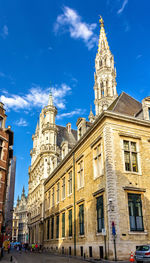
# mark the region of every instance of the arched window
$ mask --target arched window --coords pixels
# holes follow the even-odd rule
[[[101,97],[104,97],[104,86],[102,82],[101,85]]]
[[[102,67],[102,61],[101,59],[99,63],[100,67]]]

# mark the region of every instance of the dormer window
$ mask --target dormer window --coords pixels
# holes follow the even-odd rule
[[[81,138],[82,134],[82,127],[80,127],[79,130],[79,140]]]

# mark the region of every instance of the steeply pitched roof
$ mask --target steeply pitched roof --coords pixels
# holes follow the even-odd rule
[[[142,108],[142,104],[136,100],[135,99],[124,92],[122,92],[116,99],[108,108],[108,110],[118,113],[124,114],[126,115],[135,116],[137,112],[139,112]]]
[[[69,134],[67,128],[62,126],[57,125],[58,130],[57,139],[57,144],[60,148],[61,143],[64,141],[68,141],[68,145],[70,149],[71,147],[71,150],[76,143],[77,141],[77,131],[73,129],[72,128],[70,133]]]

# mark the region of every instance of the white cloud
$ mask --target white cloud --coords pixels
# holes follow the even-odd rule
[[[55,33],[56,33],[61,29],[63,29],[69,31],[71,37],[75,39],[82,39],[88,48],[88,49],[92,49],[97,42],[98,42],[98,38],[93,32],[97,25],[93,23],[94,24],[88,24],[84,22],[82,22],[82,18],[78,14],[76,11],[66,6],[65,6],[63,10],[63,14],[59,15],[56,20],[56,22],[54,28]]]
[[[3,95],[0,97],[0,101],[2,101],[6,107],[6,108],[10,109],[11,108],[15,110],[19,109],[23,109],[27,107],[28,106],[28,102],[23,98],[21,96],[15,95],[10,96],[12,97],[7,97]]]
[[[64,113],[57,115],[57,119],[61,119],[65,117],[70,118],[74,116],[74,115],[78,115],[82,114],[82,116],[85,112],[85,110],[81,109],[77,109],[75,110],[70,112]]]
[[[8,29],[7,25],[4,25],[2,29],[2,31],[1,36],[5,39],[8,35]]]
[[[117,14],[121,14],[124,10],[125,6],[128,4],[128,0],[123,0],[122,6],[117,12]]]
[[[20,127],[24,127],[28,126],[28,124],[26,120],[22,118],[21,118],[15,122],[15,126],[16,125]]]
[[[48,102],[50,90],[50,88],[42,88],[39,86],[33,85],[33,86],[26,95],[22,96],[13,94],[11,95],[6,94],[1,96],[0,97],[0,102],[1,100],[4,104],[7,110],[11,109],[16,111],[20,109],[28,110],[34,107],[40,108],[45,106]],[[62,83],[60,87],[56,86],[51,87],[51,91],[53,95],[54,104],[55,104],[57,108],[64,109],[65,107],[66,101],[65,97],[71,93],[71,88],[67,85]]]

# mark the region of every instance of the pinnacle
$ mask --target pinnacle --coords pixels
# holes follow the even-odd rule
[[[100,51],[107,50],[109,50],[109,47],[105,31],[104,26],[104,22],[102,18],[102,16],[100,20],[99,20],[101,24],[100,27],[101,25],[100,31],[99,42],[98,49],[98,53],[100,53]]]
[[[53,106],[53,100],[52,93],[50,91],[48,104],[50,106]]]

